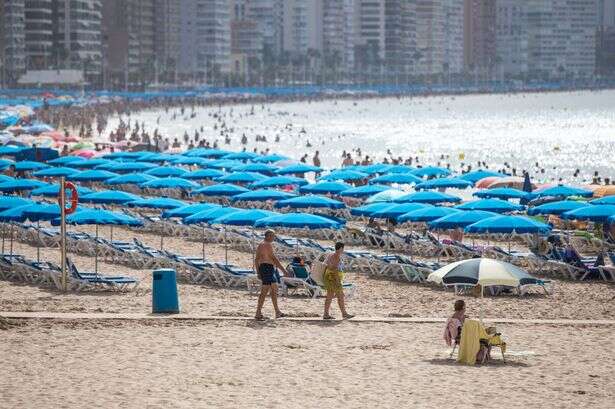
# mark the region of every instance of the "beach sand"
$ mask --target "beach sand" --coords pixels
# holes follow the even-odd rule
[[[460,408],[491,407],[522,408],[612,408],[615,401],[615,357],[612,352],[615,346],[611,327],[501,326],[508,340],[510,355],[504,364],[496,351],[492,363],[481,367],[462,366],[447,358],[449,351],[441,340],[441,325],[429,324],[336,323],[252,322],[144,322],[92,321],[87,323],[35,321],[25,321],[0,332],[0,345],[5,353],[0,355],[1,407],[137,407],[160,408],[174,407],[293,408],[391,407]]]

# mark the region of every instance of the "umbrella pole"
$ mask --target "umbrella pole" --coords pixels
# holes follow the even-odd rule
[[[14,227],[12,223],[11,222],[10,237],[10,254],[12,257],[13,253],[13,231]]]
[[[205,259],[205,226],[203,223],[202,228],[202,256],[203,262]]]
[[[37,263],[40,263],[40,221],[37,221],[37,234],[38,238],[37,243]]]
[[[409,239],[410,245],[410,260],[413,261],[413,227],[411,222],[410,224],[410,241]]]
[[[160,241],[160,249],[162,252],[163,248],[163,243],[164,237],[162,233],[161,232]]]
[[[113,225],[111,225],[110,228],[110,242],[113,242]]]
[[[98,223],[95,227],[95,275],[97,275],[98,269]]]
[[[481,292],[480,296],[481,300],[479,312],[479,320],[482,325],[483,323],[483,307],[482,303],[484,298],[484,287],[485,286],[481,285]]]
[[[2,227],[2,253],[4,256],[5,250],[5,225],[3,222]]]
[[[60,186],[60,215],[61,223],[60,227],[61,237],[60,235],[61,243],[61,258],[62,280],[62,288],[64,292],[68,291],[68,284],[66,256],[66,229],[65,194],[65,181],[64,177],[61,177]]]
[[[228,254],[227,237],[227,229],[225,225],[224,230],[224,234],[225,252],[225,265],[228,265]]]

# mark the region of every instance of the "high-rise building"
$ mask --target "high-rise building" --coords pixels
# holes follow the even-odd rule
[[[496,61],[496,6],[497,2],[493,0],[465,0],[464,5],[464,67],[467,72],[476,72],[487,73],[492,70]]]
[[[263,28],[256,20],[249,17],[248,6],[251,0],[231,0],[231,72],[242,75],[247,78],[260,69],[263,60],[264,42]]]
[[[263,43],[263,55],[268,59],[273,59],[280,55],[282,48],[282,35],[283,27],[282,18],[283,0],[244,0],[246,4],[245,9],[245,19],[257,22],[258,30],[261,34]]]
[[[385,21],[385,0],[356,0],[355,5],[355,63],[358,69],[362,70],[383,64],[385,59],[385,40],[386,36]]]
[[[62,67],[62,64],[67,56],[60,47],[56,47],[54,43],[53,13],[54,7],[53,0],[25,0],[25,33],[26,55],[26,68],[30,70],[36,70],[47,69],[52,65],[58,68]]]
[[[596,0],[528,0],[528,27],[529,71],[533,76],[550,77],[565,77],[569,76],[584,77],[591,76],[595,72],[596,25],[597,15]]]
[[[414,60],[416,50],[416,15],[415,2],[407,0],[385,0],[385,63],[390,74],[410,73],[415,71]]]
[[[230,12],[229,2],[225,0],[201,0],[197,2],[196,15],[196,32],[198,44],[197,55],[197,63],[200,69],[205,68],[209,78],[213,78],[214,82],[221,75],[229,72],[230,68],[231,41]]]
[[[177,0],[155,0],[154,29],[154,51],[160,68],[161,80],[168,82],[177,82],[180,61],[179,57],[182,46],[180,42],[180,31],[182,24],[180,17],[180,2]]]
[[[0,4],[0,86],[7,84],[11,85],[15,83],[19,77],[25,72],[25,41],[24,0],[15,0],[13,1],[6,1]]]
[[[104,66],[106,78],[110,79],[115,84],[142,83],[155,81],[158,67],[159,65],[155,58],[154,41],[154,0],[105,0],[103,4],[103,14],[102,27],[104,42]]]
[[[615,0],[600,0],[598,3],[598,22],[596,46],[596,71],[599,75],[615,77]]]
[[[511,77],[520,77],[528,74],[529,54],[528,43],[529,39],[528,14],[528,8],[526,2],[520,2],[516,0],[497,0],[496,5],[496,22],[495,43],[496,53],[494,62],[496,71],[500,76]]]
[[[329,0],[324,0],[323,4],[322,25],[323,40],[322,47],[322,52],[323,62],[326,67],[337,72],[341,71],[348,73],[354,68],[354,57],[353,46],[354,48],[353,2],[349,1]]]

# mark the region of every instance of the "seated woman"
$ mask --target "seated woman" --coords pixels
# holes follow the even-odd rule
[[[447,320],[446,326],[444,332],[444,339],[449,347],[459,343],[460,338],[461,334],[461,329],[466,318],[465,311],[465,304],[464,300],[456,300],[454,306],[454,312],[452,316]]]

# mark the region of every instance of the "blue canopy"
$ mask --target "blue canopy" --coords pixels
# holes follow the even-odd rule
[[[13,155],[22,151],[25,148],[22,146],[15,146],[8,145],[4,146],[0,146],[0,155]]]
[[[352,188],[352,186],[348,184],[340,182],[317,182],[319,183],[305,185],[300,187],[299,191],[303,193],[326,194],[338,194],[344,191]]]
[[[0,222],[23,222],[28,218],[24,215],[24,211],[34,206],[38,205],[38,203],[30,202],[32,203],[19,205],[15,207],[4,209],[0,213]]]
[[[321,229],[335,229],[339,228],[343,225],[330,219],[320,216],[302,213],[287,213],[258,220],[255,224],[256,227],[273,227],[296,228]]]
[[[0,195],[0,210],[4,210],[18,207],[30,204],[34,203],[32,200],[23,198],[17,196],[5,195]]]
[[[75,161],[67,163],[64,165],[66,166],[74,168],[83,169],[92,169],[96,167],[101,165],[111,163],[111,161],[106,159],[97,158],[95,159],[91,159],[79,161]]]
[[[487,218],[498,216],[497,213],[478,210],[473,210],[471,211],[460,211],[434,220],[429,223],[429,227],[432,229],[440,229],[444,230],[449,229],[464,228],[470,225]]]
[[[142,188],[159,189],[170,188],[193,189],[198,188],[202,186],[190,180],[179,177],[164,177],[142,183],[140,186]]]
[[[105,190],[103,191],[98,191],[87,194],[79,197],[80,202],[100,204],[122,204],[130,202],[141,199],[142,198],[137,195],[121,191],[109,190]]]
[[[225,173],[219,170],[213,169],[200,169],[195,171],[189,172],[182,175],[182,178],[194,180],[209,180],[221,177],[225,175]]]
[[[56,218],[61,216],[61,209],[59,205],[55,204],[38,203],[23,209],[23,216],[27,219],[31,221],[45,221],[52,220]]]
[[[32,190],[30,193],[31,196],[58,197],[60,186],[59,184],[54,184],[52,185],[46,185],[42,187]],[[81,186],[77,185],[76,187],[78,195],[85,195],[92,192],[92,190],[88,188]],[[66,190],[66,197],[70,197],[70,190]]]
[[[387,190],[377,193],[369,197],[365,201],[365,203],[390,202],[393,202],[397,199],[403,196],[407,195],[407,193],[401,190],[392,188]]]
[[[0,183],[0,191],[7,192],[12,192],[28,190],[33,190],[41,187],[48,186],[48,184],[34,179],[23,179],[19,178],[14,180]]]
[[[278,168],[278,167],[261,163],[251,163],[249,164],[240,165],[232,168],[231,169],[232,172],[252,172],[268,174],[274,173]]]
[[[307,195],[279,201],[274,205],[277,208],[282,208],[286,207],[295,208],[319,208],[340,209],[346,207],[344,203],[339,201],[335,200],[322,196],[311,195]]]
[[[235,160],[231,160],[219,159],[221,160],[216,160],[212,161],[207,164],[207,167],[219,169],[225,169],[229,170],[232,168],[243,164],[243,162]]]
[[[437,203],[458,202],[462,201],[459,197],[435,191],[422,191],[420,192],[412,193],[398,198],[393,201],[399,203],[414,203],[412,202],[421,203],[429,203],[433,204]]]
[[[378,163],[374,164],[361,166],[355,169],[353,169],[361,172],[366,173],[369,175],[380,174],[386,173],[390,169],[391,165],[382,163]]]
[[[259,155],[255,153],[244,151],[243,152],[239,152],[229,153],[223,156],[222,155],[222,159],[229,160],[249,160],[255,158],[257,158]]]
[[[366,185],[349,189],[341,192],[340,195],[346,197],[367,197],[390,189],[390,187],[385,185],[374,184],[372,185]]]
[[[481,210],[494,212],[499,213],[503,213],[523,210],[524,206],[515,204],[505,201],[498,199],[482,199],[478,200],[467,202],[455,207],[461,210]]]
[[[480,169],[463,174],[459,178],[470,182],[474,184],[480,180],[487,177],[503,177],[507,176],[501,173],[487,170]]]
[[[153,176],[160,177],[180,177],[186,173],[187,173],[187,170],[179,167],[167,166],[157,166],[143,173]]]
[[[221,207],[220,205],[211,203],[198,203],[168,210],[165,210],[162,214],[162,218],[170,218],[175,217],[184,218],[191,215],[204,211],[213,209]]]
[[[51,166],[45,163],[33,161],[19,161],[14,164],[14,167],[15,171],[28,171],[44,169],[49,167]]]
[[[179,155],[163,153],[149,153],[151,154],[142,155],[136,159],[136,161],[147,162],[154,162],[158,163],[169,162],[173,162]]]
[[[239,186],[231,184],[216,184],[212,185],[206,186],[196,190],[192,191],[192,195],[197,194],[208,196],[232,196],[249,191],[249,189]]]
[[[66,217],[66,223],[74,225],[119,225],[136,226],[143,225],[140,220],[121,213],[118,213],[102,209],[83,209],[85,210],[78,211]],[[57,218],[51,221],[53,225],[59,225],[61,221]]]
[[[486,189],[473,193],[473,197],[474,196],[481,198],[487,198],[510,199],[521,199],[527,197],[528,193],[517,189],[511,188],[495,188],[493,189]]]
[[[293,194],[277,190],[264,189],[260,190],[250,191],[236,195],[231,198],[232,201],[257,201],[278,200],[282,200],[291,198],[296,196]]]
[[[557,197],[567,197],[571,196],[592,197],[594,193],[590,190],[574,187],[562,185],[556,186],[540,190],[533,193],[535,197],[544,197],[548,196]]]
[[[102,181],[113,178],[119,176],[117,173],[115,173],[103,170],[86,170],[88,171],[83,171],[73,175],[68,176],[67,179],[77,181]]]
[[[104,183],[110,185],[123,185],[121,184],[130,185],[132,184],[137,185],[157,179],[155,176],[146,175],[144,174],[134,173],[132,174],[128,174],[119,176],[105,180]]]
[[[6,175],[0,174],[0,183],[2,183],[17,180],[14,178]]]
[[[289,159],[288,157],[282,155],[276,154],[271,154],[260,157],[254,158],[252,160],[253,162],[268,163],[276,162]]]
[[[230,207],[219,207],[211,209],[202,211],[186,217],[182,221],[187,224],[207,223],[220,217],[236,212],[243,210],[241,209]]]
[[[106,164],[100,165],[95,168],[99,169],[102,168],[106,170],[121,173],[135,172],[139,172],[147,170],[151,170],[157,167],[157,165],[151,163],[141,162],[113,162]]]
[[[242,210],[229,213],[225,215],[209,221],[209,223],[213,224],[217,224],[241,226],[253,226],[259,220],[269,217],[278,215],[278,213],[270,211],[257,209],[251,209],[247,210]]]
[[[589,202],[590,203],[596,205],[615,205],[615,196],[607,196],[601,198],[595,199]]]
[[[335,181],[339,180],[344,181],[353,181],[366,179],[370,176],[366,173],[351,170],[339,169],[331,172],[330,173],[319,178],[319,180],[331,181]]]
[[[150,154],[152,152],[145,151],[129,152],[121,151],[117,151],[115,152],[109,153],[102,156],[103,159],[131,159],[133,160],[142,156]]]
[[[415,186],[416,189],[428,189],[449,188],[453,188],[464,189],[473,185],[471,182],[459,178],[451,177],[447,178],[441,178],[433,179],[420,183]]]
[[[613,224],[615,224],[615,216],[612,216],[608,218],[608,223]]]
[[[302,163],[296,164],[287,166],[277,170],[276,173],[280,175],[296,174],[300,174],[312,172],[316,172],[317,173],[322,172],[322,168],[315,166],[309,165]]]
[[[391,207],[392,205],[391,203],[383,202],[378,202],[371,204],[353,208],[350,209],[350,214],[358,216],[369,216],[373,213]]]
[[[47,162],[47,163],[55,166],[56,165],[65,165],[69,163],[77,162],[81,162],[85,160],[85,159],[79,156],[75,156],[70,155],[66,156],[62,156],[55,159],[53,159]]]
[[[305,179],[292,176],[275,176],[264,180],[255,182],[250,185],[251,188],[262,188],[284,186],[288,186],[293,185],[302,186],[308,184],[308,183]]]
[[[607,223],[609,218],[615,214],[615,205],[592,205],[584,207],[578,209],[566,212],[561,215],[562,218],[570,220],[584,220],[591,221],[597,223]]]
[[[388,168],[387,172],[390,174],[399,173],[410,173],[417,169],[415,168],[407,165],[403,165],[397,164],[399,165],[392,165]]]
[[[207,159],[198,157],[178,156],[173,160],[170,162],[176,165],[196,165],[202,167],[206,167],[211,161],[211,159]]]
[[[220,177],[216,179],[217,182],[232,183],[251,183],[267,179],[267,177],[259,173],[251,172],[236,172]]]
[[[440,177],[447,176],[451,174],[450,170],[441,167],[431,166],[426,167],[418,168],[412,171],[412,174],[419,177]]]
[[[561,201],[552,202],[529,208],[527,212],[529,216],[530,215],[535,215],[548,214],[559,215],[566,212],[589,206],[592,206],[586,202],[582,202],[565,200]]]
[[[432,207],[432,205],[421,203],[405,203],[401,204],[390,204],[386,207],[380,210],[374,211],[369,214],[370,217],[388,219],[397,219],[398,217],[410,212],[421,209],[428,208]]]
[[[184,156],[194,157],[213,158],[221,157],[231,153],[228,151],[218,149],[200,148],[194,148],[196,149],[189,150],[184,153]]]
[[[499,215],[494,217],[484,219],[466,227],[465,231],[469,233],[514,233],[518,234],[533,233],[546,234],[552,229],[549,225],[524,216],[517,216]]]
[[[423,182],[420,178],[409,173],[390,173],[371,179],[370,183],[390,184],[394,183],[399,184],[414,184]]]
[[[404,214],[398,217],[397,221],[401,223],[409,221],[414,222],[429,222],[440,218],[449,215],[461,212],[460,210],[448,207],[427,207],[429,208],[418,209]]]
[[[178,200],[166,197],[155,197],[153,198],[144,198],[126,203],[131,207],[151,208],[162,209],[172,209],[187,206],[188,203]]]
[[[75,173],[75,169],[66,167],[50,167],[34,172],[32,176],[41,177],[62,177],[62,176],[66,177],[70,175]]]
[[[5,159],[0,159],[0,170],[4,170],[13,165],[15,162],[11,160]]]

